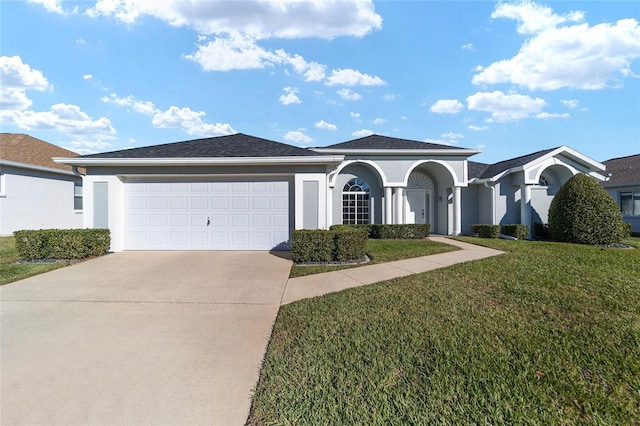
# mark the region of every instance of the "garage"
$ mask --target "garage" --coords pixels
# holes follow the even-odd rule
[[[163,180],[141,179],[130,179],[125,184],[125,249],[134,250],[287,250],[292,227],[290,214],[292,201],[290,180],[286,178],[275,179],[247,178],[219,179],[168,179]]]

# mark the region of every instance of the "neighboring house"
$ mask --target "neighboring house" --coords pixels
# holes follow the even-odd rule
[[[0,133],[0,235],[9,235],[15,231],[24,229],[77,228],[83,227],[82,208],[82,176],[73,172],[71,166],[53,162],[52,157],[72,157],[78,155],[73,152],[24,134]]]
[[[605,162],[607,178],[602,184],[603,186],[620,206],[624,221],[632,224],[632,232],[636,233],[640,233],[640,154],[606,160]]]
[[[481,151],[375,135],[320,148],[305,149],[242,134],[144,147],[72,158],[55,158],[56,162],[87,168],[84,180],[84,226],[92,228],[109,227],[112,232],[112,250],[140,249],[213,250],[258,250],[287,249],[292,229],[325,229],[336,223],[431,223],[433,233],[453,235],[468,233],[472,223],[531,223],[546,220],[546,210],[555,190],[576,173],[586,173],[602,181],[603,165],[567,147],[561,147],[491,165],[470,162],[467,158]]]

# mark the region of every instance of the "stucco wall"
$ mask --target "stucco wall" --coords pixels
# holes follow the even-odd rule
[[[74,211],[74,181],[81,182],[81,178],[68,175],[3,166],[2,171],[2,195],[0,195],[0,235],[9,235],[17,230],[26,229],[40,229],[59,228],[63,229],[76,228],[81,228],[83,224],[83,211]]]

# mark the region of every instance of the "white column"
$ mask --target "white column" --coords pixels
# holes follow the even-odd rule
[[[400,224],[404,223],[403,212],[403,188],[399,187],[395,189],[395,195],[394,199],[395,209],[393,224]]]
[[[453,188],[453,193],[454,199],[453,198],[454,215],[453,213],[454,218],[453,235],[461,235],[461,187],[457,186]]]
[[[390,187],[385,187],[385,194],[384,198],[385,202],[385,214],[384,223],[387,224],[391,224],[393,223],[392,218],[392,188]]]
[[[520,223],[527,226],[531,229],[531,185],[522,184],[520,185],[521,193],[521,206]]]

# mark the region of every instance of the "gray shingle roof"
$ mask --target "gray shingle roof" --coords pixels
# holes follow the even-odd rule
[[[482,163],[470,161],[468,161],[468,175],[469,179],[480,178],[483,174],[491,165],[489,164]]]
[[[198,158],[221,157],[279,157],[302,156],[315,156],[319,154],[310,150],[289,145],[240,133],[229,135],[142,147],[82,156],[82,158],[135,158],[139,159],[150,158]]]
[[[369,136],[324,147],[319,147],[317,148],[340,149],[369,150],[377,149],[394,150],[429,149],[465,149],[457,147],[445,145],[422,142],[417,141],[384,136],[375,134]]]
[[[640,183],[640,154],[632,155],[608,160],[603,162],[606,167],[606,174],[611,173],[610,180],[604,184],[607,186],[619,184]]]
[[[485,168],[479,176],[471,176],[471,170],[469,170],[470,177],[476,177],[480,179],[484,179],[491,178],[499,174],[512,168],[519,167],[527,164],[557,149],[558,147],[544,150],[496,163]],[[479,166],[475,171],[479,171],[480,167]],[[483,163],[475,163],[479,164]]]

